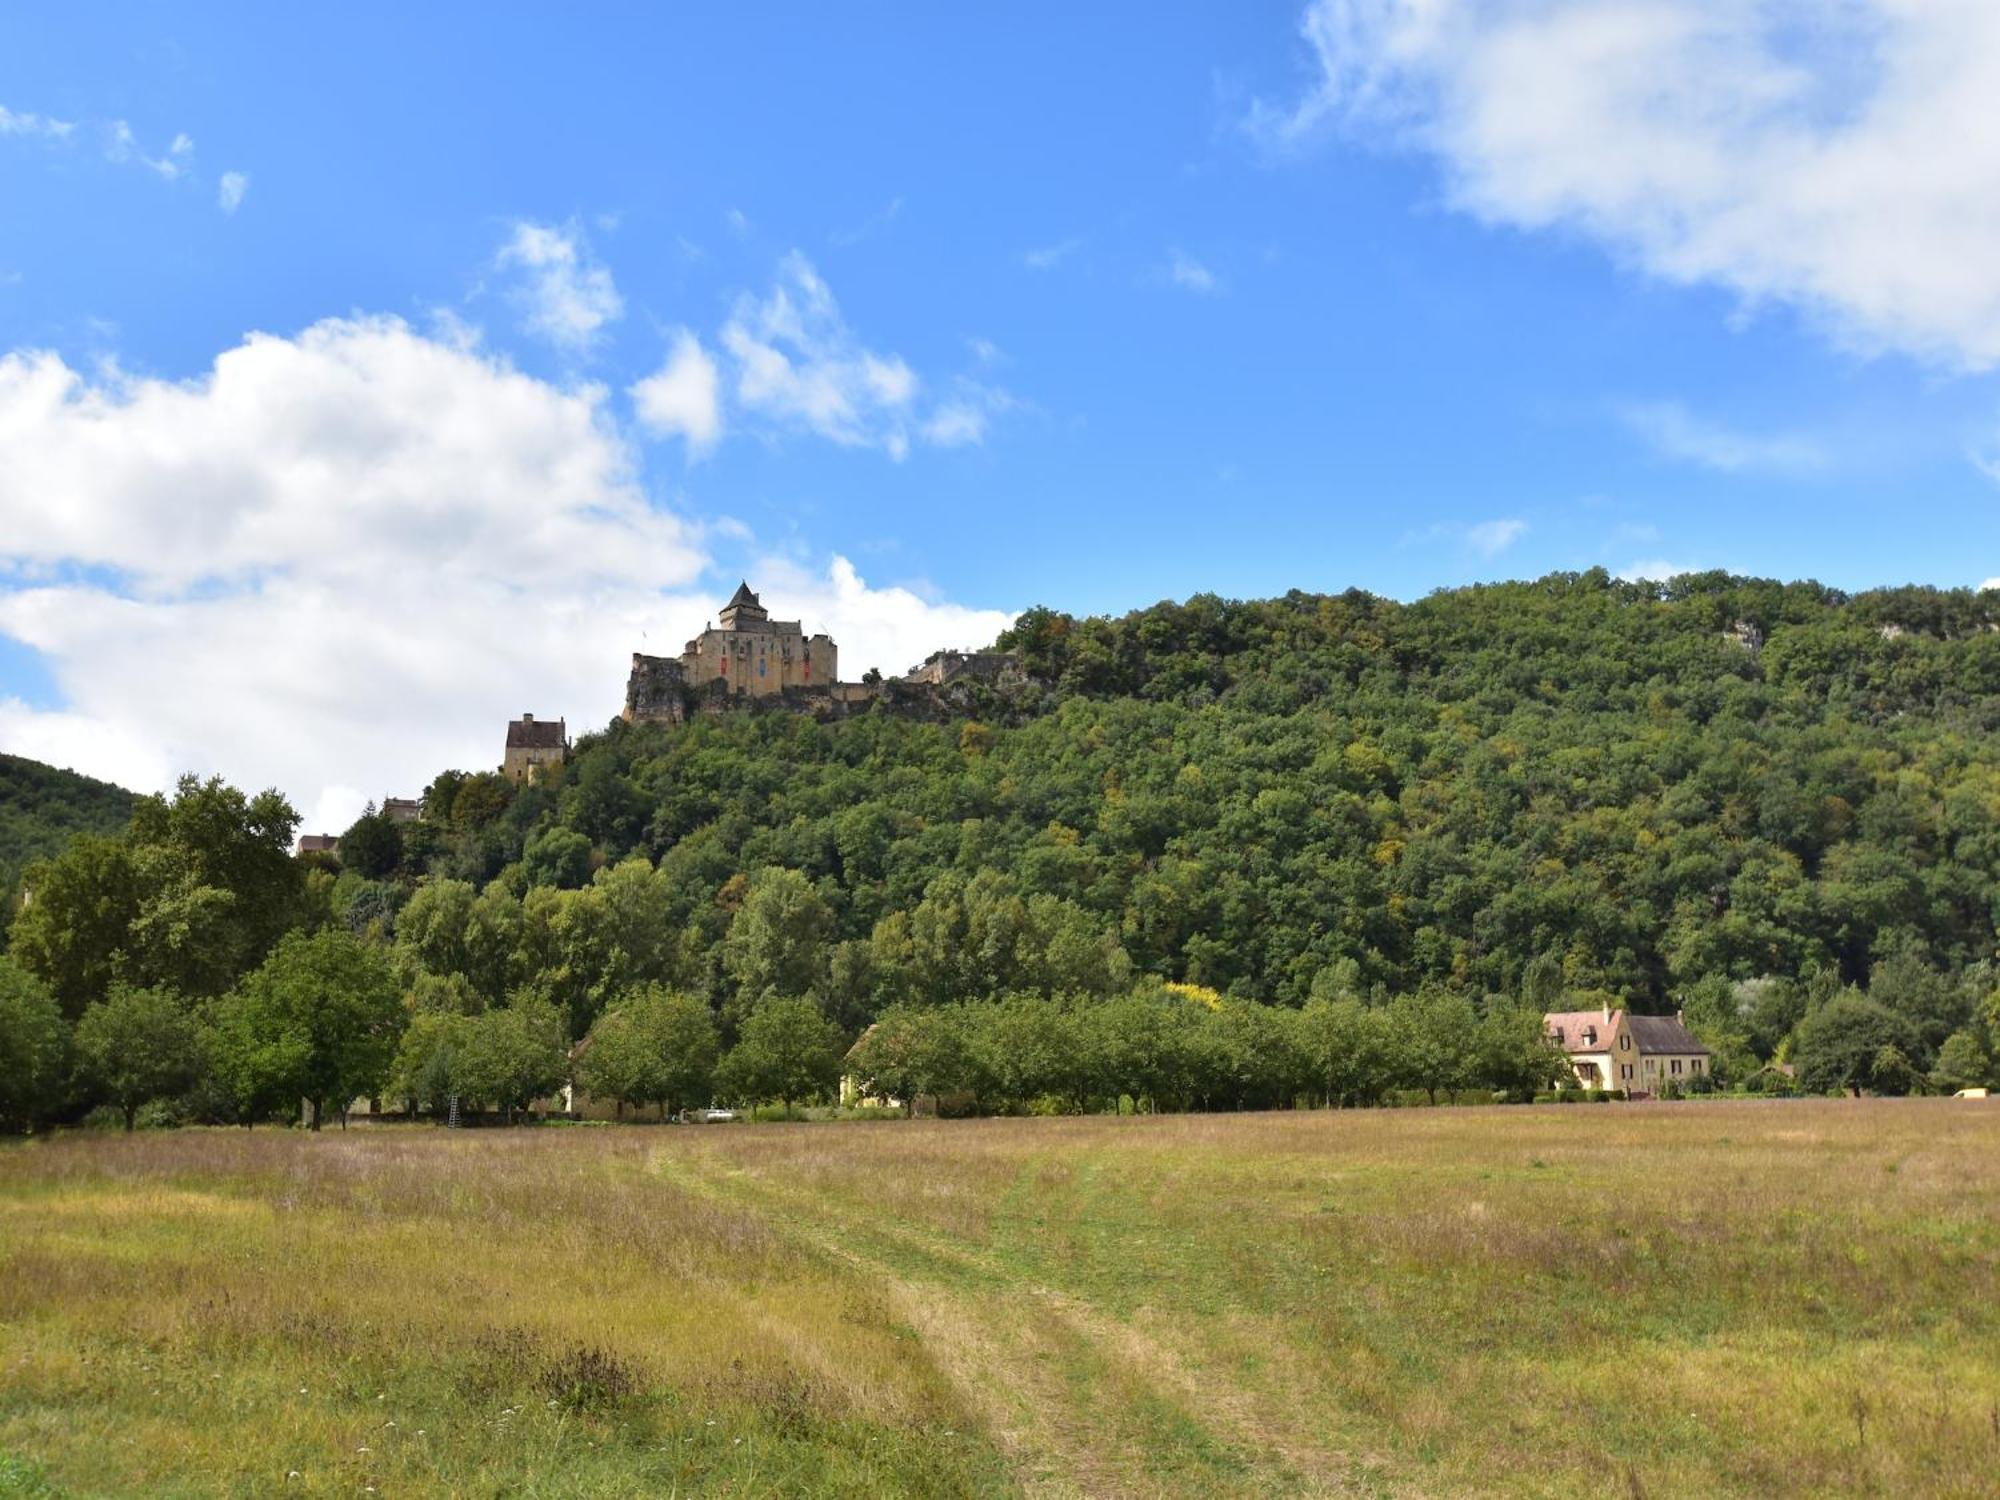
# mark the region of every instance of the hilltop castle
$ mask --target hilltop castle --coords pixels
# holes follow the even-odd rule
[[[745,580],[719,614],[718,622],[689,641],[678,659],[634,654],[623,716],[628,721],[682,722],[690,710],[716,711],[734,704],[788,708],[822,717],[841,717],[883,700],[915,709],[950,710],[954,705],[943,690],[962,684],[981,683],[1001,689],[1025,682],[1016,653],[939,651],[902,678],[839,682],[837,644],[826,634],[805,635],[801,621],[774,621]]]

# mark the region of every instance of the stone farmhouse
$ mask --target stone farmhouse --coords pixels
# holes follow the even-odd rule
[[[1606,1007],[1597,1010],[1547,1013],[1544,1020],[1551,1037],[1568,1055],[1579,1086],[1605,1090],[1622,1089],[1633,1095],[1652,1095],[1669,1084],[1680,1086],[1711,1073],[1713,1055],[1688,1031],[1679,1013],[1672,1017],[1634,1015]]]
[[[688,643],[678,659],[634,654],[623,716],[628,722],[683,722],[691,711],[713,712],[735,707],[774,707],[839,718],[881,703],[915,712],[952,712],[978,686],[1007,689],[1027,684],[1016,653],[940,651],[903,677],[886,679],[872,673],[866,682],[839,681],[837,644],[825,633],[806,635],[800,621],[774,620],[745,580],[719,614],[718,621]]]
[[[534,778],[544,766],[561,765],[566,759],[569,747],[565,720],[537,720],[532,713],[524,713],[521,718],[508,724],[501,772],[513,780],[522,784]]]

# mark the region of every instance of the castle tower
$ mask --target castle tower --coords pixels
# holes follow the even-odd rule
[[[728,604],[720,611],[719,619],[722,630],[739,631],[750,630],[770,620],[768,611],[763,608],[757,595],[750,590],[746,580],[742,582]]]

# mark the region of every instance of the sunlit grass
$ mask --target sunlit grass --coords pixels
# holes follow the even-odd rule
[[[449,1493],[454,1494],[1550,1494],[1991,1494],[2000,1460],[2000,1110],[1952,1101],[1859,1101],[686,1129],[456,1132],[387,1128],[321,1137],[269,1131],[62,1139],[0,1150],[0,1454],[69,1494]]]

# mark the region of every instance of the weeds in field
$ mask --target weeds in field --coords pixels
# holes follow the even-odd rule
[[[1010,1494],[1543,1493],[1618,1487],[1630,1494],[1986,1493],[2000,1453],[2000,1115],[1934,1102],[1878,1102],[910,1123],[894,1130],[760,1126],[701,1132],[202,1131],[46,1140],[0,1149],[0,1494],[399,1493]]]

